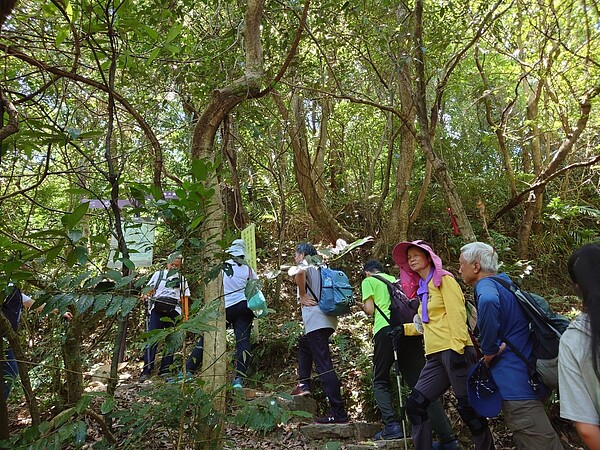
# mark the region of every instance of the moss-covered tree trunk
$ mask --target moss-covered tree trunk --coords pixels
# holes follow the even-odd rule
[[[83,357],[81,353],[82,343],[84,328],[81,315],[76,315],[69,323],[65,332],[65,339],[62,345],[62,350],[65,367],[66,395],[66,404],[71,407],[78,402],[83,394]]]

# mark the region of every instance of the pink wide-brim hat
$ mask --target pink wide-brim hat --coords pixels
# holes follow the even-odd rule
[[[400,269],[401,280],[404,292],[410,298],[415,297],[419,284],[420,277],[418,273],[414,272],[409,266],[407,252],[410,247],[415,246],[428,253],[433,263],[434,267],[433,281],[435,286],[439,287],[442,281],[442,277],[450,273],[442,269],[442,260],[433,250],[428,244],[421,240],[407,241],[399,243],[395,246],[392,252],[392,257],[396,264]]]

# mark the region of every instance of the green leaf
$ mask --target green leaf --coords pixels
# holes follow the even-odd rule
[[[146,61],[146,63],[149,67],[151,65],[158,56],[160,52],[161,48],[160,47],[156,47],[150,54],[150,55]]]
[[[133,309],[137,304],[139,300],[137,297],[126,297],[128,298],[124,298],[121,304],[121,316],[124,317],[132,311]]]
[[[45,252],[45,261],[49,263],[50,262],[54,260],[62,251],[63,250],[63,246],[57,246],[50,249]]]
[[[116,404],[116,402],[114,398],[107,398],[102,404],[100,409],[102,414],[106,414],[110,412],[115,408]]]
[[[121,258],[120,260],[122,261],[125,266],[131,270],[134,270],[135,268],[135,264],[128,258]]]
[[[176,23],[170,30],[166,38],[166,43],[170,42],[181,33],[183,26],[182,24],[178,23]]]
[[[192,160],[192,173],[196,181],[202,181],[206,179],[208,175],[209,171],[209,167],[205,160],[197,159]]]
[[[105,313],[108,317],[115,315],[120,309],[121,307],[121,301],[122,297],[116,296],[114,296],[108,306]]]
[[[88,210],[89,206],[89,202],[84,202],[77,206],[72,213],[64,215],[61,219],[64,226],[69,229],[73,229],[80,221],[84,217]]]
[[[82,421],[78,421],[75,427],[74,438],[74,445],[79,448],[85,444],[87,433],[87,426],[86,422]]]
[[[121,273],[121,272],[118,271],[113,269],[108,269],[106,273],[107,277],[115,281],[116,282],[120,281],[123,277]]]
[[[85,247],[81,246],[77,246],[76,248],[75,246],[75,252],[76,258],[80,265],[85,265],[87,262],[87,250]]]
[[[69,33],[67,29],[61,29],[57,34],[55,41],[55,45],[58,47],[62,44],[68,35]]]
[[[203,223],[206,217],[203,215],[200,216],[194,219],[188,227],[189,230],[192,231],[196,229],[199,225]]]
[[[82,313],[86,311],[91,307],[94,302],[94,296],[84,294],[79,297],[76,303],[76,307],[78,311],[78,312]]]
[[[143,26],[142,28],[145,30],[152,39],[158,39],[159,35],[155,30],[148,26]]]
[[[78,242],[83,236],[83,234],[82,230],[77,229],[73,229],[68,232],[68,236],[70,240],[74,243]]]
[[[104,135],[102,131],[99,130],[95,131],[82,132],[78,137],[79,141],[100,137]]]
[[[71,249],[68,254],[66,258],[66,263],[68,267],[73,267],[75,264],[77,260],[77,257],[75,249]]]
[[[93,398],[91,395],[83,395],[80,399],[75,406],[75,408],[78,414],[80,414],[87,409],[91,402],[92,402]]]
[[[102,295],[97,295],[94,300],[94,303],[92,312],[95,313],[104,310],[112,299],[112,295],[110,294],[100,294]]]
[[[73,17],[73,10],[71,2],[67,0],[65,4],[65,11],[70,21],[72,21]]]

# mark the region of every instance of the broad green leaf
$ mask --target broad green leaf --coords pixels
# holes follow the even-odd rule
[[[114,315],[121,309],[122,297],[118,296],[113,296],[111,302],[109,303],[105,313],[109,317]]]
[[[58,47],[61,45],[69,34],[69,31],[66,29],[61,29],[57,34],[55,41],[55,45]]]
[[[106,272],[108,278],[113,279],[111,280],[117,281],[121,280],[123,277],[121,273],[121,272],[118,271],[113,269],[108,269]]]
[[[175,24],[175,25],[171,27],[165,41],[167,43],[169,43],[181,33],[183,26],[182,24],[178,23]]]
[[[158,56],[161,50],[161,48],[159,47],[157,47],[153,49],[148,58],[146,61],[146,65],[149,66],[151,65]]]
[[[188,230],[192,231],[196,229],[199,225],[203,223],[206,218],[204,215],[203,215],[194,219],[188,227]]]
[[[121,307],[121,316],[124,317],[132,311],[139,301],[139,299],[135,297],[127,297],[122,300]]]
[[[75,248],[73,249],[71,249],[67,255],[66,259],[66,263],[68,267],[73,267],[77,261],[77,257],[76,250]]]
[[[76,306],[78,312],[82,313],[86,311],[91,307],[95,300],[94,296],[85,294],[81,295],[77,301]]]
[[[65,11],[70,21],[72,21],[73,17],[73,8],[71,2],[68,0],[65,3]]]
[[[68,236],[69,238],[73,243],[77,243],[83,236],[83,234],[82,230],[78,229],[73,229],[68,232]]]
[[[122,261],[125,266],[131,270],[135,270],[135,264],[128,258],[121,258],[120,260]]]
[[[75,249],[76,258],[80,265],[85,265],[87,262],[88,257],[87,254],[87,250],[85,247],[81,246],[76,246]]]
[[[74,445],[78,448],[79,448],[85,444],[87,433],[87,426],[86,422],[82,421],[78,421],[75,427],[74,440]]]
[[[201,181],[205,180],[208,176],[209,170],[209,165],[204,160],[196,159],[192,161],[192,173],[196,181]]]
[[[67,214],[62,217],[61,220],[67,229],[71,229],[75,227],[85,215],[87,213],[89,206],[89,202],[83,202],[74,209],[72,213]]]
[[[99,130],[94,131],[82,132],[81,132],[78,137],[80,141],[99,137],[104,136],[103,132]]]
[[[155,30],[148,26],[143,26],[143,28],[148,34],[151,38],[156,40],[157,39],[159,38],[159,35]]]
[[[101,406],[100,411],[101,409],[102,414],[106,414],[110,412],[115,408],[116,404],[116,402],[114,398],[107,398],[103,403]]]
[[[110,294],[103,294],[95,296],[92,313],[93,312],[94,313],[105,310],[109,304],[112,299],[112,295]]]

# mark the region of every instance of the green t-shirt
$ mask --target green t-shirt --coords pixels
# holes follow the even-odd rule
[[[361,285],[362,297],[363,303],[372,296],[372,299],[381,310],[389,317],[389,309],[391,302],[387,284],[371,276],[369,276],[363,280]],[[374,314],[374,327],[373,334],[375,335],[382,328],[389,325],[389,324],[376,308]],[[378,275],[392,282],[396,279],[392,276],[384,273],[379,273]]]

